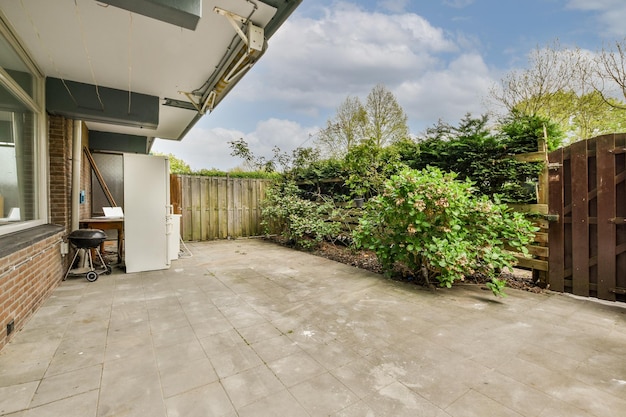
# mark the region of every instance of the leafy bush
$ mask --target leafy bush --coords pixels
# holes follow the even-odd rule
[[[317,202],[302,198],[302,193],[294,183],[290,181],[275,184],[267,190],[266,197],[262,204],[262,212],[263,224],[267,233],[277,233],[294,245],[305,248],[312,248],[326,238],[331,238],[338,235],[340,226],[339,222],[327,221],[328,217],[333,217],[334,204],[328,200]]]
[[[401,161],[415,169],[422,169],[428,166],[434,166],[446,171],[456,172],[461,178],[469,178],[475,183],[478,193],[490,196],[498,194],[503,201],[511,203],[536,203],[536,198],[534,186],[542,169],[542,163],[516,161],[511,155],[538,151],[538,139],[544,138],[544,127],[548,136],[550,150],[560,142],[562,135],[555,124],[544,118],[513,113],[504,119],[497,130],[490,128],[487,116],[476,118],[466,115],[456,127],[440,121],[437,125],[427,130],[425,138],[414,146],[405,143],[399,150]]]
[[[513,265],[514,257],[505,250],[505,242],[518,251],[527,253],[526,245],[531,242],[535,229],[521,214],[508,211],[505,205],[492,201],[485,196],[475,197],[471,181],[456,181],[456,174],[443,172],[436,168],[429,167],[421,171],[406,168],[385,182],[384,192],[369,201],[354,238],[357,245],[374,251],[386,272],[391,273],[398,264],[411,271],[413,275],[423,277],[427,283],[436,278],[441,286],[451,287],[453,282],[474,274],[484,274],[492,280],[490,287],[495,294],[501,293],[501,283],[497,278],[500,271]]]

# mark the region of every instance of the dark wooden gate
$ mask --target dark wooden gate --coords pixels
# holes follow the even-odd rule
[[[558,216],[557,221],[549,222],[549,265],[548,284],[552,290],[614,301],[626,301],[626,134],[610,134],[579,142],[552,152],[548,156],[549,166],[549,214]]]

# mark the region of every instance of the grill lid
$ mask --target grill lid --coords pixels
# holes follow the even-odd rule
[[[68,239],[76,246],[82,248],[87,248],[96,247],[106,239],[106,235],[103,230],[97,229],[78,229],[73,231],[68,235]]]

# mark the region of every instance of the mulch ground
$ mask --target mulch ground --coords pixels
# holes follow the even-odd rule
[[[349,247],[339,244],[335,244],[327,242],[323,242],[317,249],[312,252],[313,254],[342,263],[373,272],[382,274],[383,270],[381,265],[374,253],[369,251],[356,251]],[[507,272],[502,273],[500,278],[506,280],[508,288],[518,289],[538,293],[544,290],[533,281],[531,271],[514,268],[511,273]],[[486,282],[486,278],[479,276],[472,276],[465,279],[465,283],[474,283],[478,285],[482,285]],[[424,284],[410,277],[404,277],[399,273],[396,279],[414,282],[419,285]]]

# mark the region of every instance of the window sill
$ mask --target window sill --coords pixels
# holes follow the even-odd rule
[[[0,258],[3,258],[11,254],[33,245],[38,242],[65,230],[62,226],[50,224],[46,224],[0,236]]]

